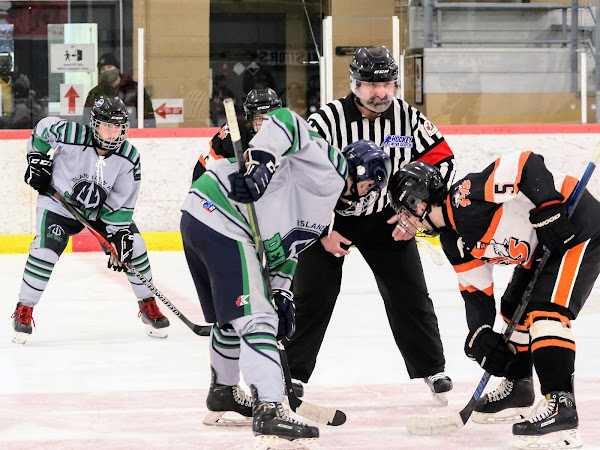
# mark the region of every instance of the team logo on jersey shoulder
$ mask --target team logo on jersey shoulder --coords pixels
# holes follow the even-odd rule
[[[413,136],[389,135],[385,139],[381,145],[382,148],[387,147],[393,147],[412,148],[414,145],[414,140]]]
[[[492,246],[494,253],[499,256],[484,258],[488,263],[500,265],[519,264],[523,264],[530,258],[530,246],[528,242],[512,237],[501,242],[497,242],[493,238],[490,243],[477,242],[476,248],[487,248],[488,246]]]
[[[218,135],[221,140],[223,140],[228,136],[230,132],[228,124],[225,124],[220,130]]]
[[[438,132],[438,130],[433,123],[428,120],[425,120],[424,123],[424,127],[427,133],[430,137],[434,135],[434,134]]]
[[[457,207],[465,207],[470,205],[471,201],[469,199],[465,198],[470,194],[471,184],[470,180],[464,180],[456,189],[452,197],[454,206]]]

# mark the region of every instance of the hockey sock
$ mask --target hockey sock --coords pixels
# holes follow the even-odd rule
[[[515,380],[530,377],[532,376],[533,363],[530,351],[530,337],[528,328],[524,325],[518,324],[511,335],[509,342],[514,345],[518,353],[515,361],[508,366],[505,376],[510,380]],[[502,316],[503,320],[503,326],[502,331],[505,331],[510,321],[506,317]]]
[[[534,365],[539,378],[543,395],[553,391],[562,391],[573,392],[571,378],[574,371],[576,349],[574,337],[570,327],[570,320],[561,313],[545,311],[534,311],[528,315],[528,321],[531,325],[530,330],[532,342],[531,346]]]
[[[145,241],[144,240],[139,233],[134,233],[134,239],[132,260],[130,264],[138,270],[148,281],[152,282],[152,273],[146,249]],[[134,273],[128,271],[127,276],[135,294],[138,299],[153,297],[154,295],[135,275]]]
[[[38,302],[48,283],[54,267],[59,258],[55,252],[49,249],[40,248],[30,250],[29,256],[25,265],[19,299],[29,306],[34,306]]]
[[[211,332],[210,357],[211,365],[215,370],[217,376],[216,383],[231,386],[237,385],[240,379],[239,374],[240,339],[231,325],[227,324],[220,328],[214,323]]]

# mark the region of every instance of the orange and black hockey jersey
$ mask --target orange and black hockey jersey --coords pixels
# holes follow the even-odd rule
[[[446,224],[451,224],[439,234],[443,248],[457,275],[461,293],[466,303],[469,328],[486,323],[493,324],[495,313],[492,270],[494,265],[516,264],[529,269],[534,259],[534,253],[538,244],[537,235],[529,220],[529,211],[550,202],[566,202],[579,181],[571,176],[554,177],[544,163],[543,156],[530,152],[524,152],[502,156],[481,172],[468,174],[452,186],[443,210]],[[597,225],[582,217],[583,208],[577,214],[578,239],[582,241],[597,233]]]
[[[206,170],[206,166],[211,160],[215,160],[223,158],[230,158],[235,156],[234,150],[229,131],[227,122],[215,135],[211,140],[208,155],[201,154],[193,172],[192,182],[196,181]],[[246,121],[239,121],[238,124],[241,136],[242,148],[246,149],[249,142],[256,133],[249,128]]]

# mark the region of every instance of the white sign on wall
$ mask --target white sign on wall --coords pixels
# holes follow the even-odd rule
[[[155,119],[157,124],[162,123],[183,123],[183,99],[152,99],[152,104],[155,114]]]
[[[60,84],[60,115],[63,116],[75,115],[79,116],[83,115],[83,110],[85,98],[84,88],[84,84]]]
[[[96,65],[96,56],[94,44],[51,44],[50,63],[51,73],[80,72],[94,72],[97,70]]]

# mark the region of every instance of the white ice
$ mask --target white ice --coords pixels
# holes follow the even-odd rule
[[[34,313],[36,328],[25,346],[11,343],[11,321],[27,255],[0,255],[0,280],[4,295],[0,313],[6,326],[0,328],[0,449],[185,449],[250,449],[253,439],[250,428],[227,429],[202,425],[209,382],[208,337],[198,337],[168,311],[171,323],[168,340],[148,338],[137,314],[136,302],[125,276],[106,269],[106,257],[101,253],[65,254],[56,266],[50,283]],[[430,292],[436,308],[447,361],[446,370],[456,384],[447,407],[436,406],[422,380],[409,380],[401,355],[395,346],[373,276],[358,252],[354,251],[345,261],[343,287],[311,381],[306,387],[306,400],[322,405],[334,406],[347,413],[348,423],[339,427],[320,426],[322,449],[460,449],[469,448],[510,449],[512,439],[510,425],[480,425],[469,422],[463,429],[446,435],[427,437],[409,435],[405,427],[407,418],[417,415],[446,415],[464,408],[484,372],[462,353],[466,329],[463,304],[451,266],[436,267],[425,253],[421,253]],[[600,448],[600,429],[596,422],[600,416],[600,315],[599,288],[595,288],[573,328],[577,339],[576,394],[582,437],[587,448]],[[155,286],[193,322],[203,323],[202,314],[182,252],[150,252]],[[510,269],[496,270],[496,293],[501,293],[510,275]],[[499,380],[492,378],[490,386],[495,387]]]

